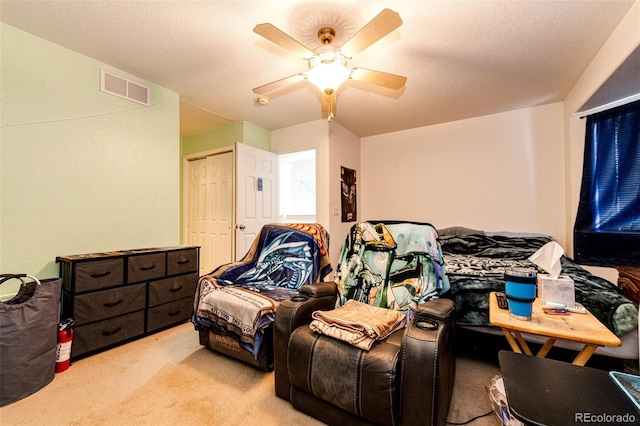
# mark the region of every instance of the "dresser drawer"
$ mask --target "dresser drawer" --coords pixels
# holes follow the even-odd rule
[[[71,356],[76,357],[85,353],[116,344],[124,341],[144,334],[144,310],[90,324],[79,326],[74,328],[74,339],[73,339]]]
[[[74,277],[73,281],[75,284],[74,292],[83,292],[118,286],[122,285],[124,281],[124,258],[114,258],[112,259],[94,260],[90,261],[78,262],[75,264]]]
[[[166,253],[162,252],[163,253],[156,253],[140,255],[130,256],[127,263],[127,282],[130,283],[140,282],[165,276],[166,264]]]
[[[90,293],[83,294],[75,296],[73,303],[73,311],[72,316],[76,325],[79,325],[125,314],[135,311],[144,309],[146,302],[146,283],[139,284],[121,287]]]
[[[193,297],[188,297],[160,305],[155,306],[148,309],[147,324],[147,332],[151,332],[190,319],[193,311]]]
[[[149,282],[149,299],[148,306],[153,306],[179,299],[186,297],[193,297],[195,293],[195,289],[198,279],[198,273],[196,272],[190,274]]]
[[[198,249],[193,248],[183,250],[169,251],[167,254],[167,275],[171,276],[174,275],[190,272],[198,272]]]

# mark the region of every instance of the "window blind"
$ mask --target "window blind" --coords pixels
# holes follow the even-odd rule
[[[640,267],[640,100],[632,103],[588,116],[586,123],[586,129],[583,174],[577,215],[574,230],[575,261],[583,264],[601,266],[633,266]]]

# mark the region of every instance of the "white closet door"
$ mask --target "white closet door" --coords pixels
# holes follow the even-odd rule
[[[232,221],[233,215],[233,155],[231,151],[194,160],[188,162],[188,222],[188,245],[200,245],[200,275],[204,275],[221,265],[232,261],[233,245]]]

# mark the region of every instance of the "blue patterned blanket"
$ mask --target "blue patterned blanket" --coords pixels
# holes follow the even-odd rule
[[[315,224],[270,224],[264,226],[245,257],[239,262],[222,265],[210,273],[199,278],[194,301],[194,313],[192,317],[196,330],[205,330],[216,329],[234,338],[257,359],[265,330],[274,320],[277,307],[280,301],[287,299],[294,294],[303,284],[319,282],[332,270],[328,253],[329,235],[322,226]]]

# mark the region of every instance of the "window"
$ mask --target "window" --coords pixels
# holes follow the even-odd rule
[[[279,195],[279,223],[316,223],[316,160],[315,149],[278,155]]]
[[[633,266],[640,267],[640,100],[623,106],[589,116],[587,122],[582,184],[574,232],[575,260],[580,263],[599,266]]]

